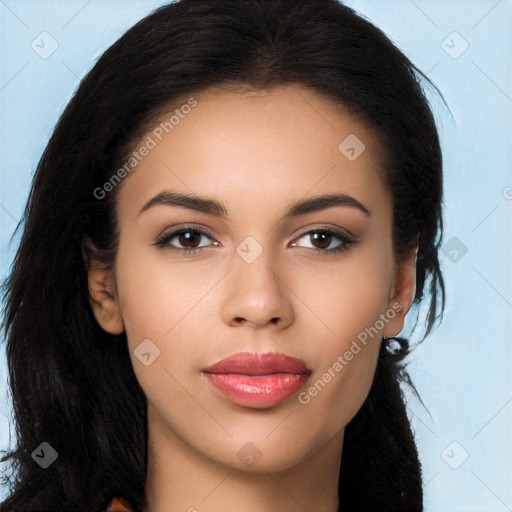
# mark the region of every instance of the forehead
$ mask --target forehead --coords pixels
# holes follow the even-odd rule
[[[353,194],[366,201],[389,195],[383,179],[382,163],[384,154],[379,139],[366,123],[343,106],[314,91],[296,84],[290,84],[262,91],[239,87],[210,89],[194,96],[192,101],[183,100],[183,104],[195,105],[186,109],[174,104],[171,111],[161,116],[140,140],[135,150],[145,145],[151,148],[137,164],[135,169],[122,184],[119,196],[119,207],[132,209],[143,204],[152,194],[156,195],[165,188],[214,197],[228,195],[232,201],[267,201],[270,208],[272,196],[277,199],[276,205],[283,205],[283,200],[302,197],[308,194],[336,191]]]

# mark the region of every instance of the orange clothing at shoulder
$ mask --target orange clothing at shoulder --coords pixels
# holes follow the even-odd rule
[[[105,511],[106,512],[133,512],[133,510],[126,499],[125,498],[121,496],[122,497],[114,497],[109,505]]]

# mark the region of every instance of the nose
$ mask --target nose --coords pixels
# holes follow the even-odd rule
[[[230,326],[247,326],[257,329],[265,327],[270,327],[274,329],[284,329],[294,322],[294,309],[290,300],[291,292],[270,255],[264,251],[253,263],[248,263],[235,254],[233,268],[227,277],[223,288],[224,292],[221,302],[222,316],[224,323]]]

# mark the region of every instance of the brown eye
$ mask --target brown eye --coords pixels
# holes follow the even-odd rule
[[[332,235],[326,232],[314,232],[309,235],[312,242],[314,241],[314,244],[316,248],[322,249],[326,249],[330,244],[332,239]]]
[[[179,242],[183,247],[190,248],[196,248],[200,241],[202,234],[195,233],[190,231],[180,233],[177,237]]]
[[[324,254],[333,254],[343,252],[356,242],[343,233],[327,229],[318,229],[307,232],[296,240],[304,239],[308,241],[310,245],[299,245],[296,241],[291,246],[296,246],[309,248]],[[331,246],[334,242],[335,246]]]
[[[167,234],[162,235],[155,240],[155,245],[172,251],[176,251],[185,253],[190,252],[194,252],[206,248],[210,245],[219,245],[218,242],[208,243],[208,240],[212,242],[213,240],[212,236],[207,232],[196,228],[191,228],[183,227]]]

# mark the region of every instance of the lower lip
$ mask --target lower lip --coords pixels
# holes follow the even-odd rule
[[[233,402],[239,405],[250,406],[270,406],[278,403],[290,396],[303,386],[309,377],[309,375],[303,374],[292,374],[284,373],[260,376],[252,376],[237,374],[218,374],[204,372],[205,375],[211,384],[220,390],[229,399]]]

